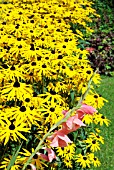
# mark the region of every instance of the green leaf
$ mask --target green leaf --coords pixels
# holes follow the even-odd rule
[[[21,144],[16,152],[13,153],[15,154],[13,154],[11,159],[8,165],[7,170],[10,170],[12,166],[13,166],[15,162],[17,157],[22,145],[22,142]]]
[[[75,93],[74,91],[70,91],[70,94],[72,102],[74,101],[74,97]]]
[[[105,69],[110,69],[112,68],[108,65],[104,66],[107,68]]]
[[[103,46],[98,46],[98,48],[99,50],[103,48]]]

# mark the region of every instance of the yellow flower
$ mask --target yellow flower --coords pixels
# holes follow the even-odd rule
[[[72,161],[66,158],[65,157],[63,161],[65,165],[67,168],[72,168]]]
[[[3,78],[7,80],[10,80],[15,81],[15,76],[18,80],[18,82],[20,78],[23,79],[24,79],[24,74],[21,73],[25,71],[18,65],[13,65],[13,64],[10,66],[5,64],[5,65],[2,66],[0,72],[1,73],[3,74]],[[4,69],[5,66],[6,69]]]
[[[93,167],[97,167],[101,165],[100,161],[99,160],[95,155],[94,157],[94,153],[88,153],[88,158],[89,156],[90,161],[92,161],[92,164],[95,166]]]
[[[3,122],[0,126],[0,137],[3,142],[4,139],[4,144],[5,146],[10,139],[16,141],[20,139],[18,138],[21,138],[25,140],[28,140],[20,133],[25,132],[29,132],[30,128],[26,128],[25,125],[26,127],[26,123],[24,123],[17,118],[17,119],[13,121],[14,120],[10,121],[4,116],[3,121]]]
[[[5,110],[4,112],[6,112],[6,116],[9,117],[10,117],[11,120],[16,119],[18,119],[25,123],[26,123],[26,125],[30,127],[33,125],[31,124],[36,124],[37,121],[42,121],[42,114],[38,114],[41,113],[33,106],[26,106],[22,105],[21,107],[14,107],[6,109]]]
[[[23,83],[16,81],[11,83],[6,83],[4,87],[0,88],[2,89],[1,94],[2,95],[8,98],[7,99],[7,100],[11,100],[13,99],[15,100],[16,98],[20,100],[21,100],[25,99],[27,95],[30,95],[30,97],[33,92],[32,87],[31,85],[27,85],[26,83]]]
[[[58,154],[57,155],[61,157],[64,163],[67,168],[72,168],[72,161],[74,158],[75,148],[75,144],[71,143],[73,144],[67,144],[69,145],[63,148],[59,147],[57,148],[57,152]]]
[[[94,152],[98,150],[100,150],[100,145],[97,139],[89,137],[90,138],[88,138],[85,140],[84,140],[87,145],[87,146],[85,147],[90,148],[91,151]]]
[[[75,162],[79,163],[82,168],[90,167],[88,168],[90,168],[91,161],[90,160],[88,156],[89,155],[85,155],[80,154],[76,155],[76,159]]]
[[[91,132],[89,136],[89,137],[94,139],[102,143],[103,145],[104,143],[104,138],[97,133],[96,134],[92,132]]]
[[[86,114],[83,119],[82,121],[86,123],[85,124],[91,125],[89,124],[93,123],[93,115]]]
[[[104,102],[109,102],[100,95],[91,91],[87,96],[86,95],[85,102],[86,104],[90,104],[92,106],[96,108],[102,108],[104,106]]]
[[[37,167],[37,169],[42,170],[45,168],[42,166],[46,166],[47,168],[47,166],[42,160],[42,159],[38,153],[36,153],[33,157],[31,161],[31,163]],[[22,159],[19,160],[23,163],[21,164],[25,164],[28,159],[31,155],[31,152],[30,152],[26,149],[23,148],[23,152],[19,152],[19,154],[23,155],[25,157],[22,157]],[[33,154],[34,150],[32,147],[32,152]]]
[[[96,157],[94,157],[92,161],[94,166],[95,167],[99,167],[101,164],[98,158]]]
[[[103,114],[97,113],[93,116],[94,122],[96,124],[100,124],[101,127],[105,122],[106,126],[109,126],[110,120],[106,118]]]

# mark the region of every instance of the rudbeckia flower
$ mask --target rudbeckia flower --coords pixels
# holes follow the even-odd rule
[[[16,98],[20,100],[21,100],[25,99],[28,94],[31,96],[32,92],[33,94],[32,86],[30,85],[25,84],[27,83],[22,83],[18,81],[17,81],[10,83],[6,83],[4,87],[2,87],[1,95],[5,96],[6,98],[7,96],[7,100],[11,100]]]
[[[28,168],[32,168],[30,167],[35,168],[35,165],[37,169],[44,169],[43,166],[43,165],[46,166],[46,164],[41,160],[43,160],[39,153],[36,153],[33,157],[31,162],[32,163],[28,165]],[[22,160],[21,158],[22,164],[25,164],[28,159],[31,155],[31,154],[32,153],[27,150],[23,148],[23,152],[19,152],[22,156],[23,154]],[[32,152],[33,154],[34,150],[32,147]]]
[[[76,155],[76,162],[80,164],[82,168],[90,167],[88,168],[90,168],[91,161],[90,160],[88,156],[86,155],[85,155],[80,154]]]
[[[21,121],[19,120],[21,119],[17,119],[14,121],[10,121],[6,118],[4,116],[3,121],[0,127],[0,137],[3,142],[4,139],[4,144],[5,146],[10,139],[16,141],[20,139],[18,138],[21,138],[25,140],[27,140],[22,134],[22,132],[29,132],[30,130],[31,129],[26,127],[26,123],[24,123]]]
[[[87,148],[90,148],[91,151],[94,152],[98,150],[100,150],[100,145],[97,139],[89,137],[89,139],[88,137],[85,141],[87,144]]]

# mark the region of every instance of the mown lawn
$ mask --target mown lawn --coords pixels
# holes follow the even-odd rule
[[[108,77],[102,76],[102,82],[99,88],[96,87],[96,91],[109,101],[110,102],[104,104],[106,105],[99,111],[102,113],[110,120],[111,120],[110,126],[109,127],[103,126],[101,128],[101,134],[104,138],[105,139],[105,143],[106,144],[102,145],[101,149],[98,154],[98,156],[101,162],[101,167],[97,168],[94,168],[94,170],[114,170],[114,77]]]

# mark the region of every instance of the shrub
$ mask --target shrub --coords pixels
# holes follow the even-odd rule
[[[94,48],[94,49],[90,54],[88,58],[91,62],[91,64],[94,69],[98,66],[99,66],[99,73],[102,74],[109,75],[109,76],[113,75],[114,69],[114,32],[114,28],[113,24],[114,20],[113,8],[110,7],[107,3],[107,1],[103,1],[105,2],[95,0],[94,8],[98,11],[97,12],[100,16],[96,23],[96,20],[93,25],[95,31],[94,32],[92,36],[88,38],[86,38],[86,45],[84,41],[84,47],[87,47]]]

